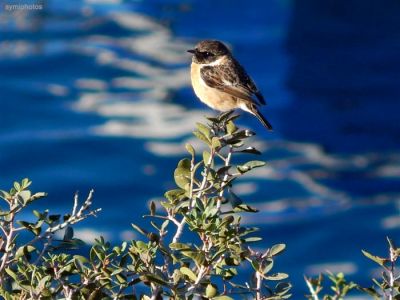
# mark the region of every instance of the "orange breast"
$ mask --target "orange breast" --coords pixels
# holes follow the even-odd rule
[[[193,88],[196,95],[201,101],[210,107],[216,110],[222,111],[226,111],[234,109],[238,107],[236,98],[226,93],[211,87],[207,86],[201,77],[200,72],[201,65],[192,62],[191,67],[191,79]]]

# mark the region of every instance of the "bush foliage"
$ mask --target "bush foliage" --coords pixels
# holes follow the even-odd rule
[[[265,166],[263,161],[253,160],[234,164],[234,157],[241,162],[243,158],[260,154],[258,150],[245,144],[254,132],[235,127],[234,120],[238,117],[230,112],[208,120],[206,124],[198,123],[194,135],[205,145],[205,149],[199,156],[191,144],[185,145],[189,156],[180,160],[174,172],[176,188],[165,193],[164,200],[159,203],[151,202],[147,216],[148,226],[132,225],[133,229],[141,235],[141,239],[123,242],[115,247],[100,236],[85,256],[78,255],[76,249],[85,244],[74,236],[72,225],[98,213],[101,209],[91,209],[93,190],[83,203],[79,204],[78,195],[75,195],[71,213],[63,215],[51,215],[48,210],[42,212],[33,211],[34,223],[20,220],[21,212],[25,212],[30,204],[46,196],[46,193],[33,193],[28,189],[31,183],[28,179],[16,182],[9,192],[0,191],[1,204],[0,219],[1,228],[0,245],[0,295],[5,299],[211,299],[219,300],[240,299],[291,299],[290,285],[287,274],[275,270],[275,258],[285,250],[285,244],[271,245],[263,251],[259,250],[261,238],[257,236],[257,228],[244,226],[241,221],[243,214],[257,214],[257,209],[245,203],[232,191],[235,181],[254,169]],[[400,251],[389,238],[389,258],[382,258],[363,251],[365,255],[383,268],[382,280],[374,279],[375,287],[363,288],[352,282],[347,282],[343,274],[327,274],[314,278],[305,278],[310,294],[307,299],[342,299],[350,292],[356,290],[366,293],[376,299],[399,299],[399,279],[395,271],[395,263]],[[252,273],[248,279],[243,275],[246,265],[250,266]],[[326,277],[331,294],[324,294]],[[58,238],[61,230],[64,238]],[[25,238],[29,232],[30,239]]]

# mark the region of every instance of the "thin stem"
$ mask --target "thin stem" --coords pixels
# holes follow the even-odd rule
[[[4,250],[5,252],[2,258],[2,260],[0,268],[0,275],[2,274],[6,265],[11,252],[11,248],[10,250],[12,244],[14,232],[14,221],[15,215],[16,214],[12,213],[10,215],[10,220],[8,223],[8,231],[5,236],[6,240],[6,244]],[[2,283],[3,277],[4,276],[0,276],[0,283]]]
[[[257,271],[256,274],[256,300],[261,300],[262,298],[261,287],[263,278],[262,277],[261,273]]]
[[[227,181],[229,177],[229,173],[228,175],[227,171],[223,178],[222,184],[221,185],[221,189],[217,202],[217,208],[219,212],[220,210],[223,196]],[[233,146],[231,145],[229,145],[229,151],[225,160],[225,165],[226,167],[230,165],[230,163],[233,151]]]
[[[214,159],[215,153],[214,149],[211,148],[210,156],[204,169],[205,169],[202,182],[198,192],[196,198],[201,198],[202,195],[204,191],[207,181],[208,176],[211,168],[211,165]],[[194,197],[192,200],[193,201]]]
[[[388,273],[389,273],[389,300],[393,300],[394,294],[394,288],[395,278],[394,273],[396,256],[394,250],[391,245],[389,249],[390,253],[390,269]]]
[[[74,203],[72,211],[72,215],[75,215],[77,210],[78,204],[78,192],[76,192],[74,196]]]
[[[38,264],[41,259],[50,245],[51,245],[53,238],[53,234],[50,234],[47,238],[45,244],[44,242],[43,248],[33,264],[35,265]]]
[[[151,300],[156,300],[160,290],[160,289],[158,286],[154,288],[152,295]]]
[[[306,278],[305,279],[306,283],[310,292],[311,292],[312,299],[315,300],[319,300],[318,294],[317,293],[313,287],[311,282]]]
[[[96,216],[97,213],[101,211],[101,208],[96,209],[88,212],[89,213],[85,213],[85,212],[90,206],[92,202],[92,200],[93,190],[91,190],[87,198],[80,208],[78,212],[76,212],[77,202],[77,196],[75,196],[74,201],[74,205],[73,212],[75,212],[75,214],[71,215],[67,220],[62,223],[55,226],[48,227],[45,232],[37,236],[29,242],[28,241],[27,245],[31,245],[40,240],[45,239],[46,236],[62,229],[63,229],[69,225],[71,225],[81,221],[92,215],[92,216]]]
[[[190,211],[193,207],[195,203],[195,198],[201,198],[204,192],[207,181],[207,179],[214,157],[215,153],[213,149],[211,149],[211,151],[209,159],[204,167],[204,172],[202,182],[198,192],[197,193],[195,197],[193,194],[193,187],[194,175],[195,175],[193,170],[194,166],[194,162],[192,162],[191,173],[190,192],[190,196],[189,194],[190,200],[189,209]],[[179,240],[183,232],[184,226],[186,221],[186,217],[185,215],[177,227],[177,229],[172,241],[173,243],[177,243]]]
[[[194,283],[188,288],[188,292],[192,291],[190,290],[195,290],[200,283],[201,281],[207,273],[208,273],[209,269],[204,263],[200,268],[196,279]],[[202,251],[204,251],[206,256],[206,258],[209,254],[210,250],[212,247],[213,246],[211,242],[206,235],[202,235],[201,237],[202,243],[203,241]]]
[[[57,267],[54,267],[54,275],[55,279],[57,279],[60,283],[62,287],[64,295],[66,300],[70,300],[72,299],[72,295],[73,291],[68,285],[62,278]]]

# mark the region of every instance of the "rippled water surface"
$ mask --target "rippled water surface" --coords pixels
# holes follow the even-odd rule
[[[360,248],[384,255],[386,235],[399,239],[400,216],[400,131],[398,123],[399,99],[400,4],[389,0],[386,6],[353,0],[336,2],[272,0],[264,1],[124,1],[118,0],[56,1],[43,1],[43,10],[6,11],[3,6],[0,12],[0,188],[7,188],[13,180],[28,177],[34,181],[33,189],[48,191],[50,196],[40,205],[61,213],[70,208],[73,194],[78,189],[82,196],[95,187],[95,205],[104,209],[99,218],[86,221],[76,228],[77,234],[88,240],[100,234],[114,241],[133,237],[129,223],[140,219],[150,199],[160,199],[165,191],[174,186],[172,172],[179,158],[185,155],[184,144],[195,141],[191,134],[196,122],[213,113],[196,99],[189,85],[189,56],[185,51],[200,39],[214,38],[226,41],[262,90],[269,103],[264,112],[275,128],[273,133],[265,132],[255,119],[244,114],[239,123],[257,132],[254,142],[263,153],[261,158],[269,162],[268,167],[258,170],[238,183],[235,192],[262,210],[258,215],[243,219],[248,224],[261,226],[266,245],[285,241],[288,247],[286,254],[277,262],[277,269],[291,273],[296,290],[303,291],[302,274],[314,274],[327,269],[346,272],[355,280],[369,284],[368,277],[374,266],[361,256]]]

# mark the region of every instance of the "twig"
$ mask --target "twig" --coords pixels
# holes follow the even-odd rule
[[[257,271],[256,274],[256,300],[261,300],[262,298],[261,287],[263,278],[262,277],[261,273]]]
[[[388,299],[391,300],[393,300],[394,295],[394,290],[395,278],[394,273],[395,265],[396,255],[391,243],[390,244],[389,250],[390,254],[390,269],[388,273],[389,273],[389,295]]]
[[[195,203],[194,199],[197,198],[201,198],[201,197],[204,192],[206,183],[207,183],[207,179],[215,153],[213,149],[211,149],[211,151],[209,159],[204,167],[204,171],[203,178],[201,185],[198,192],[197,193],[195,197],[193,194],[193,186],[194,172],[193,170],[194,164],[192,161],[191,173],[190,194],[190,200],[189,209],[190,211],[193,207]],[[177,243],[179,240],[183,232],[184,226],[186,222],[186,217],[185,215],[177,227],[177,229],[172,241],[173,243]]]
[[[317,293],[313,287],[311,282],[305,277],[305,281],[308,287],[310,292],[311,292],[311,295],[314,300],[319,300],[318,294]]]
[[[221,185],[221,189],[217,202],[217,208],[219,212],[220,210],[225,187],[229,176],[228,172],[227,171],[223,178],[222,184]],[[231,145],[229,145],[229,151],[227,156],[225,160],[225,165],[226,167],[230,165],[230,163],[233,151],[233,146]]]
[[[80,208],[78,212],[76,212],[77,206],[77,196],[74,197],[74,206],[73,211],[76,214],[71,215],[67,220],[62,223],[55,226],[48,227],[45,232],[37,236],[29,242],[28,241],[27,245],[31,245],[40,240],[45,239],[48,235],[65,228],[69,225],[71,225],[81,221],[92,215],[92,216],[96,216],[97,213],[101,211],[101,208],[96,209],[89,212],[85,214],[85,211],[89,208],[92,203],[93,190],[91,190],[87,198]]]
[[[5,252],[2,258],[2,260],[0,268],[0,273],[1,275],[4,270],[4,269],[6,266],[6,264],[11,252],[11,245],[13,241],[14,229],[14,221],[15,215],[16,214],[12,213],[10,215],[10,221],[8,221],[8,231],[5,236],[6,240],[6,244],[4,250]],[[3,276],[0,276],[0,283],[2,283]]]

